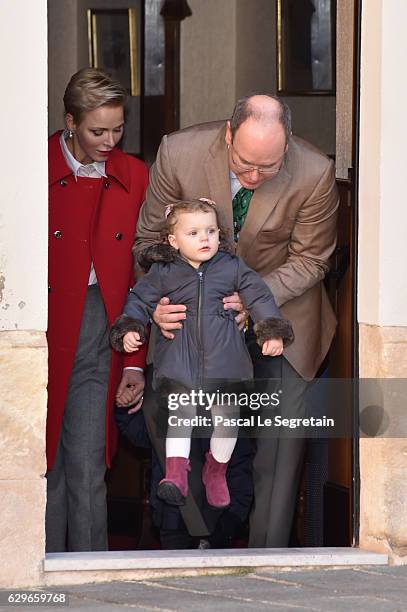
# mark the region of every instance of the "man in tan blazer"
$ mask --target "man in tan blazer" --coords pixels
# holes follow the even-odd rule
[[[239,99],[230,122],[213,122],[190,127],[163,138],[151,174],[146,200],[139,217],[135,250],[136,255],[149,244],[157,241],[167,205],[182,199],[208,197],[216,202],[225,228],[232,234],[238,230],[237,252],[247,264],[259,273],[270,287],[283,316],[292,322],[296,341],[285,350],[283,356],[275,358],[262,357],[255,344],[248,339],[257,378],[291,378],[297,381],[290,400],[300,403],[308,381],[313,378],[326,355],[335,331],[336,321],[322,282],[336,243],[336,214],[338,203],[333,162],[310,144],[291,135],[290,113],[288,107],[273,96],[258,95]],[[265,437],[257,439],[257,451],[254,463],[255,503],[251,518],[249,545],[253,547],[288,546],[304,449],[304,440]],[[158,307],[154,318],[163,330],[176,329],[187,315],[179,308],[170,305]],[[253,191],[245,219],[240,227],[234,228],[232,199],[241,187]]]

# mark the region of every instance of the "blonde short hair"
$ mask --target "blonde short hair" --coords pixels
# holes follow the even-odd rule
[[[66,114],[71,114],[77,124],[80,122],[82,114],[104,105],[125,106],[127,98],[127,92],[120,82],[113,79],[108,73],[101,69],[97,68],[83,68],[72,76],[66,88],[63,99]]]

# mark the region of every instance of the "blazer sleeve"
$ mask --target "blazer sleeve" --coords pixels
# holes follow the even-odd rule
[[[150,180],[146,195],[145,201],[140,211],[137,227],[136,238],[133,248],[133,253],[136,260],[139,253],[147,247],[160,241],[160,232],[164,223],[166,206],[180,200],[182,195],[181,188],[175,176],[170,156],[167,136],[164,136],[161,142],[156,159],[150,170]]]
[[[309,197],[304,203],[299,211],[288,245],[288,257],[285,263],[263,277],[265,281],[272,291],[279,307],[291,299],[301,295],[324,278],[329,269],[329,260],[336,246],[337,211],[339,204],[339,196],[336,188],[334,166],[331,161],[327,166]]]
[[[238,258],[237,273],[237,290],[252,319],[255,323],[254,328],[258,343],[262,345],[264,341],[275,338],[282,338],[285,347],[294,342],[294,335],[290,321],[283,319],[274,299],[273,295],[267,285],[261,277],[244,263],[240,258]]]
[[[236,289],[239,293],[241,298],[253,321],[257,321],[263,319],[271,317],[276,317],[281,318],[281,314],[277,306],[272,293],[268,286],[260,276],[245,264],[241,258],[237,258],[237,274]]]

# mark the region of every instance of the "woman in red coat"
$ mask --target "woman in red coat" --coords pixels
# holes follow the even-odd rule
[[[108,328],[121,312],[129,289],[134,282],[131,248],[133,244],[138,213],[143,200],[148,180],[148,171],[144,163],[120,151],[116,146],[123,134],[126,90],[102,70],[86,68],[71,77],[64,96],[66,131],[54,134],[49,141],[49,314],[48,331],[49,369],[47,435],[47,505],[46,520],[47,552],[103,550],[107,548],[105,471],[116,448],[116,432],[113,413],[114,402],[122,406],[142,402],[144,354],[124,358],[109,349]]]

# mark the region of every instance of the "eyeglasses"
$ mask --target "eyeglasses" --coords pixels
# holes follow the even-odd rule
[[[230,144],[231,156],[232,161],[236,169],[235,174],[242,174],[251,172],[256,171],[260,174],[263,174],[270,177],[276,175],[280,170],[283,162],[284,156],[276,163],[270,166],[253,166],[245,163],[240,160],[238,153],[234,149],[232,144]]]

